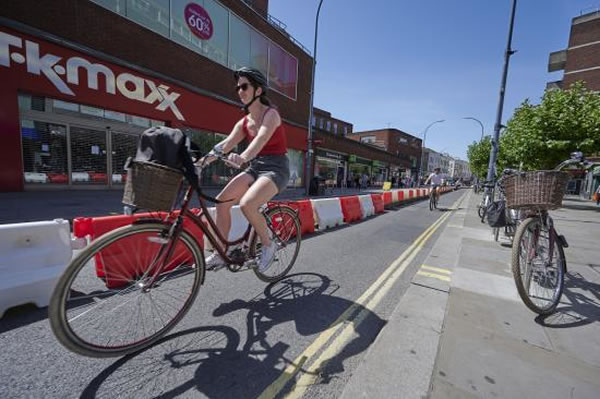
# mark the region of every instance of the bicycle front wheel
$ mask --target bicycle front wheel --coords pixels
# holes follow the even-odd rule
[[[534,312],[543,315],[551,313],[556,309],[563,291],[564,281],[564,275],[566,268],[566,261],[562,244],[558,238],[554,229],[545,229],[539,217],[529,217],[519,225],[514,237],[512,253],[512,269],[513,275],[519,295],[527,307]]]
[[[286,276],[295,262],[299,252],[301,241],[301,228],[300,221],[295,211],[287,206],[276,206],[263,213],[270,231],[279,248],[271,265],[268,269],[263,272],[258,271],[258,267],[254,268],[254,272],[259,279],[266,282],[275,282]],[[250,243],[250,257],[257,258],[261,248],[260,238],[254,233]]]
[[[432,212],[435,207],[435,199],[433,194],[431,194],[429,200],[429,208]]]
[[[78,354],[93,357],[106,357],[121,356],[135,352],[154,343],[175,326],[192,305],[204,276],[204,257],[194,238],[185,231],[181,232],[176,240],[168,237],[170,224],[149,223],[122,227],[102,236],[81,252],[73,259],[59,280],[52,296],[49,308],[49,317],[52,329],[58,340],[68,349]],[[172,243],[174,249],[167,251]]]

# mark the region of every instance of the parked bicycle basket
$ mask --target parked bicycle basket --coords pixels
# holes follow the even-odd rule
[[[152,211],[170,211],[176,199],[183,181],[183,173],[179,170],[155,163],[151,162],[137,161],[132,161],[129,165],[122,203],[141,209],[146,209]]]
[[[508,208],[518,209],[521,208],[527,208],[544,209],[548,210],[560,208],[568,180],[568,174],[560,171],[533,171],[519,173],[506,177],[503,184]]]

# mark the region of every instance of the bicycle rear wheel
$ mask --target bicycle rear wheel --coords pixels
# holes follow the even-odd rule
[[[432,193],[430,194],[429,203],[429,208],[432,212],[435,207],[434,201],[435,203],[434,194]]]
[[[265,211],[264,215],[272,235],[272,239],[276,241],[279,248],[271,265],[265,272],[259,272],[258,267],[254,268],[254,272],[259,279],[266,282],[272,282],[277,281],[286,276],[294,264],[299,252],[301,241],[301,228],[300,221],[296,213],[292,208],[285,206],[277,206]],[[261,245],[260,238],[254,233],[250,243],[250,256],[255,259],[260,253]]]
[[[556,309],[563,291],[564,281],[564,275],[566,268],[566,261],[562,244],[558,238],[554,229],[549,230],[544,227],[539,217],[529,217],[519,225],[514,237],[512,253],[512,269],[513,275],[519,295],[527,307],[534,312],[543,315],[551,313]]]
[[[52,296],[49,308],[49,317],[52,329],[58,340],[68,349],[78,354],[93,357],[106,357],[121,356],[135,352],[154,343],[175,326],[192,305],[204,276],[204,257],[194,238],[184,231],[179,235],[167,260],[167,248],[172,241],[167,236],[170,224],[149,223],[122,227],[102,236],[81,252],[73,259],[59,280]],[[156,273],[155,284],[149,284]],[[158,274],[159,266],[163,270]]]

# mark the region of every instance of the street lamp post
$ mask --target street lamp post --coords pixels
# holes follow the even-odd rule
[[[505,53],[504,62],[499,99],[497,110],[496,121],[494,128],[494,133],[488,168],[487,179],[489,181],[493,180],[495,176],[496,162],[498,153],[500,132],[504,100],[507,76],[509,64],[510,56],[516,52],[511,47],[513,33],[514,21],[517,3],[517,0],[512,0],[511,11],[511,16],[509,25],[509,29],[507,45]]]
[[[481,121],[476,118],[472,117],[464,117],[461,119],[466,119],[476,121],[481,127],[481,136],[480,141],[482,141],[484,136],[484,127]]]
[[[418,178],[424,177],[423,173],[424,157],[424,151],[426,138],[426,134],[430,127],[434,125],[435,124],[444,122],[446,120],[440,120],[430,123],[425,129],[423,135],[422,148],[421,159],[420,168],[420,172]]]
[[[319,3],[316,15],[315,24],[315,29],[313,53],[312,74],[312,78],[310,96],[310,105],[308,125],[308,130],[307,151],[305,173],[305,194],[309,196],[309,190],[311,170],[313,147],[313,131],[312,127],[313,113],[314,90],[315,82],[316,60],[317,52],[318,23],[320,11],[323,1],[324,0],[320,0]]]

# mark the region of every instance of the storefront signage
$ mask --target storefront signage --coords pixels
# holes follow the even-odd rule
[[[193,3],[189,3],[185,8],[184,13],[185,20],[189,28],[195,36],[203,40],[207,40],[211,38],[213,34],[213,25],[210,17],[204,8],[197,4]]]
[[[27,72],[34,75],[43,76],[50,81],[59,92],[66,95],[76,96],[68,84],[79,85],[79,72],[82,68],[87,74],[87,89],[99,90],[99,75],[103,76],[105,83],[103,90],[107,93],[114,95],[119,94],[129,99],[153,105],[157,104],[154,109],[165,112],[169,108],[179,120],[185,121],[175,102],[181,95],[176,92],[169,92],[169,86],[162,84],[157,85],[153,81],[128,73],[121,73],[116,76],[111,68],[100,63],[93,63],[82,57],[71,57],[61,62],[62,57],[50,53],[40,54],[40,44],[34,41],[25,40],[24,53],[14,49],[23,49],[23,39],[0,31],[0,66],[10,68],[16,66],[13,64],[25,64]],[[66,76],[65,80],[60,76]]]
[[[348,158],[344,155],[340,154],[322,150],[317,150],[317,155],[322,157],[334,159],[342,161],[344,161]]]

